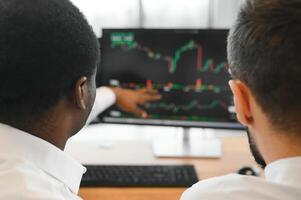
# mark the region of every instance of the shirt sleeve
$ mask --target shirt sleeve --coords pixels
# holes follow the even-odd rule
[[[110,88],[106,87],[101,87],[96,89],[96,96],[95,101],[90,114],[87,121],[87,124],[91,122],[94,119],[102,112],[112,105],[116,102],[116,96],[115,94]]]

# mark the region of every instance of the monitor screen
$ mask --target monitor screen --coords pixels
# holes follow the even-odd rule
[[[99,85],[134,89],[147,88],[152,88],[158,90],[162,95],[162,99],[155,102],[148,103],[142,106],[150,115],[146,118],[140,118],[128,113],[123,112],[115,106],[111,107],[100,116],[102,122],[114,123],[161,125],[189,127],[237,128],[243,128],[236,122],[231,93],[228,83],[229,78],[228,71],[228,66],[226,60],[226,41],[228,30],[184,30],[162,29],[104,29],[101,41],[101,66],[98,74],[97,81]]]

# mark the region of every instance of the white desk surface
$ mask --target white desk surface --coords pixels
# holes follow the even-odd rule
[[[158,159],[153,155],[152,146],[152,140],[159,138],[163,140],[172,140],[181,138],[183,133],[182,128],[167,127],[147,126],[125,125],[101,124],[94,124],[84,128],[77,134],[71,138],[69,140],[64,150],[77,160],[83,164],[163,164],[165,163],[170,164],[175,162],[175,164],[181,164],[181,160],[167,159]],[[196,140],[201,140],[205,138],[212,137],[224,138],[225,137],[241,137],[244,135],[244,131],[204,129],[190,128],[191,139]]]

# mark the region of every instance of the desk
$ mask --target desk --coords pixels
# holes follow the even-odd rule
[[[120,155],[120,164],[127,160],[130,161],[124,164],[133,164],[136,159],[138,164],[146,164],[194,164],[200,179],[204,179],[237,171],[241,167],[246,165],[250,166],[255,164],[251,155],[249,149],[246,137],[240,134],[238,135],[234,135],[222,137],[223,147],[223,157],[219,159],[199,159],[179,158],[175,159],[167,158],[156,158],[150,155],[145,154],[151,153],[146,150],[140,151],[140,154],[133,155],[129,153],[128,158],[124,158],[125,154]],[[86,200],[93,200],[97,199],[106,200],[155,200],[174,200],[178,199],[182,193],[186,188],[80,188],[80,196]],[[78,143],[91,143],[92,137],[94,142],[96,137],[105,136],[98,131],[97,135],[91,133],[95,130],[90,129],[89,131],[84,131],[85,133],[80,134],[79,138],[71,140],[70,144],[68,145],[67,152],[71,153],[77,159],[84,163],[104,164],[102,163],[116,164],[115,160],[110,158],[107,153],[103,153],[103,158],[101,158],[101,151],[97,152],[98,156],[92,153],[86,153],[92,150],[90,149],[86,149],[87,152],[83,151],[83,147]],[[83,134],[89,134],[93,135],[90,139],[82,138]],[[135,145],[133,153],[138,151],[139,145]],[[139,133],[140,141],[144,141],[140,137],[148,135]],[[76,147],[82,150],[78,153],[75,147]],[[96,157],[98,158],[98,162],[92,162],[92,159],[97,160]],[[134,137],[131,137],[132,140],[127,140],[127,142],[131,143]],[[119,137],[124,137],[126,133],[124,133]],[[129,132],[136,133],[134,129]],[[93,144],[88,146],[91,146],[89,147],[93,148]],[[106,127],[101,130],[105,131]],[[127,150],[131,152],[131,148]],[[123,127],[123,132],[126,132]],[[130,144],[129,146],[134,146]]]

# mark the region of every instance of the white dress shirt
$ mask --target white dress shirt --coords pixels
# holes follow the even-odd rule
[[[105,87],[101,87],[96,90],[96,96],[94,104],[88,119],[87,121],[87,125],[88,124],[96,117],[102,112],[115,103],[116,99],[116,95],[114,93],[110,88]]]
[[[70,157],[64,152],[46,141],[27,133],[4,124],[0,124],[0,200],[41,200],[76,200],[81,198],[77,196],[81,179],[86,170],[84,167]],[[96,116],[102,111],[114,103],[116,98],[111,90],[107,88],[101,88],[97,90],[96,100],[93,109],[94,109],[90,117],[91,119]]]
[[[265,170],[265,179],[256,177],[233,174],[227,175],[225,176],[208,179],[197,183],[183,193],[181,200],[301,200],[301,157],[294,157],[292,158],[282,159],[274,162],[268,165]]]

